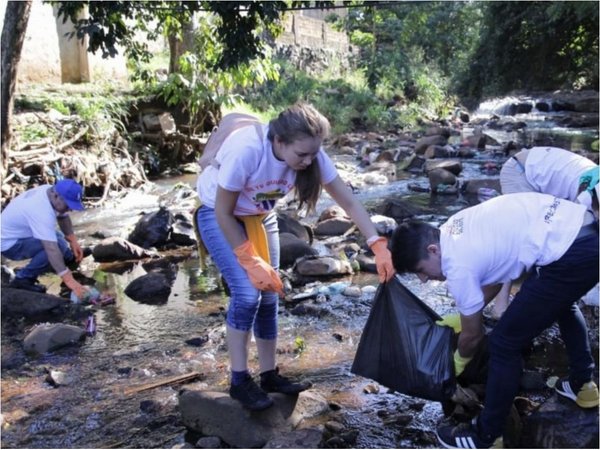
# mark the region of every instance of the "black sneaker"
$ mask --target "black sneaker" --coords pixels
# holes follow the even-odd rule
[[[38,283],[37,280],[29,278],[16,278],[7,285],[11,288],[26,290],[33,292],[42,293],[46,293],[46,287]]]
[[[458,425],[442,425],[438,426],[436,433],[438,440],[442,446],[446,448],[469,449],[498,448],[503,448],[503,441],[501,436],[495,440],[483,440],[479,435],[476,428],[476,418],[470,423],[462,423]]]
[[[230,385],[230,397],[240,402],[242,406],[250,410],[257,411],[266,409],[273,405],[273,401],[253,380],[249,375],[248,378],[242,383],[238,385]]]
[[[260,374],[261,382],[261,388],[267,392],[276,392],[288,395],[295,395],[310,388],[313,385],[309,382],[302,382],[296,383],[291,381],[287,378],[279,375],[279,370],[278,368],[268,371]]]
[[[556,382],[555,389],[558,394],[572,400],[579,406],[583,408],[591,408],[598,407],[599,403],[599,399],[598,388],[594,382],[590,381],[579,386],[573,386],[568,379],[561,379]]]

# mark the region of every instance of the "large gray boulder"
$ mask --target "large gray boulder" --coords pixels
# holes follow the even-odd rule
[[[92,253],[94,260],[98,262],[108,262],[130,260],[135,260],[150,257],[155,254],[137,245],[122,238],[112,237],[103,240],[93,248]]]
[[[144,214],[138,222],[128,238],[129,241],[139,246],[147,249],[151,247],[160,247],[168,242],[174,220],[173,216],[165,206],[161,206],[158,211],[150,213]]]
[[[567,399],[560,398],[556,395],[549,398],[539,409],[524,418],[520,444],[520,448],[570,448],[574,449],[599,448],[599,421],[598,408],[593,408],[586,410],[580,408],[573,402]]]
[[[152,272],[135,279],[127,286],[124,292],[129,297],[141,303],[157,304],[158,303],[167,303],[171,290],[171,284],[164,274],[156,272]]]
[[[277,217],[279,232],[280,234],[287,233],[291,234],[309,244],[312,244],[313,238],[313,233],[312,228],[308,225],[301,222],[283,213],[279,213]]]
[[[15,289],[3,286],[1,292],[1,314],[5,317],[36,317],[58,313],[68,305],[68,300],[54,295],[40,293],[19,289]]]
[[[24,339],[24,351],[31,354],[43,354],[60,348],[69,345],[79,342],[85,335],[85,330],[79,327],[59,323],[51,324],[46,323],[36,326]]]
[[[318,223],[315,228],[315,234],[321,236],[339,236],[345,233],[354,226],[354,224],[351,219],[343,217],[337,217],[325,220]]]
[[[259,448],[264,446],[267,442],[283,433],[289,433],[304,419],[320,415],[328,411],[329,407],[327,401],[317,393],[310,391],[304,391],[297,396],[288,396],[276,393],[270,395],[274,401],[274,405],[266,410],[253,412],[243,408],[236,400],[231,399],[227,393],[219,392],[183,390],[179,396],[179,408],[184,425],[192,430],[208,436],[217,436],[231,446],[239,448]]]
[[[352,274],[353,272],[351,265],[347,260],[342,260],[336,257],[330,256],[317,256],[313,257],[310,256],[301,258],[297,261],[295,270],[301,275],[308,276],[330,276],[337,275]]]
[[[296,261],[296,260],[305,256],[316,256],[319,252],[310,246],[307,242],[290,233],[280,233],[280,266],[283,268],[290,268]]]

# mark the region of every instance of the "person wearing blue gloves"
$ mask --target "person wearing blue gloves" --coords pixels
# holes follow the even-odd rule
[[[67,213],[71,210],[83,210],[82,197],[82,187],[73,179],[63,179],[52,185],[42,185],[26,191],[14,198],[1,213],[1,250],[2,256],[15,261],[30,259],[26,266],[17,270],[16,275],[9,287],[43,293],[47,288],[37,282],[38,276],[52,269],[60,276],[67,287],[73,291],[78,298],[84,298],[89,289],[76,281],[66,265],[74,262],[78,263],[84,258],[84,252],[73,231],[72,221]],[[61,231],[56,230],[57,223]]]
[[[392,235],[391,246],[393,265],[398,273],[415,272],[421,281],[436,280],[445,281],[460,314],[461,331],[454,359],[456,376],[460,375],[473,356],[478,345],[484,337],[483,308],[494,296],[502,284],[518,278],[524,272],[529,273],[515,297],[492,331],[488,338],[489,360],[484,409],[472,422],[457,425],[440,425],[437,430],[438,439],[445,448],[489,448],[501,443],[503,428],[518,389],[522,366],[522,351],[545,329],[557,321],[567,351],[570,374],[555,385],[556,392],[584,408],[598,407],[598,388],[593,380],[594,360],[591,353],[585,321],[576,303],[599,280],[599,246],[597,222],[586,206],[541,193],[514,193],[500,196],[458,212],[439,228],[420,222],[407,222],[400,225]]]

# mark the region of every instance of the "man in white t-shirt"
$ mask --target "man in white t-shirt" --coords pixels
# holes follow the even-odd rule
[[[522,352],[537,335],[554,323],[558,322],[570,362],[570,376],[557,384],[556,391],[585,408],[598,407],[598,388],[592,379],[594,366],[585,322],[576,303],[598,280],[599,264],[598,233],[593,216],[581,205],[546,194],[532,193],[519,193],[500,196],[456,213],[438,229],[425,223],[413,222],[401,224],[392,237],[392,256],[395,269],[399,272],[414,272],[424,282],[431,280],[445,280],[459,310],[462,329],[454,357],[456,376],[460,374],[472,357],[484,334],[482,310],[497,292],[501,284],[517,278],[524,272],[532,271],[489,336],[489,366],[484,409],[472,424],[457,427],[440,426],[437,431],[440,442],[447,448],[489,448],[501,437],[504,423],[518,389],[522,365]]]
[[[2,256],[15,261],[31,259],[26,266],[16,271],[15,279],[10,283],[10,287],[45,293],[46,288],[37,282],[38,276],[52,269],[61,277],[63,281],[79,298],[83,298],[88,289],[76,281],[66,265],[72,262],[79,262],[84,258],[84,253],[73,231],[71,219],[67,213],[71,210],[83,210],[82,198],[82,187],[72,179],[64,179],[53,185],[43,185],[24,192],[13,199],[1,213],[1,248]],[[57,223],[62,233],[56,230]]]
[[[560,198],[587,205],[589,210],[593,211],[588,189],[582,191],[580,177],[589,172],[598,172],[598,166],[591,160],[568,150],[556,147],[533,147],[529,149],[524,149],[514,155],[505,162],[500,173],[500,182],[503,195],[521,192],[536,192],[549,194]],[[494,302],[493,315],[499,318],[508,306],[511,289],[511,283],[504,283]],[[597,285],[591,292],[599,293]]]

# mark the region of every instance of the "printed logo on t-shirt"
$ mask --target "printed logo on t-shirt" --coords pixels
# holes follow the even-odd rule
[[[264,210],[268,211],[273,209],[277,201],[285,196],[285,193],[279,188],[271,191],[257,193],[253,199],[256,204],[260,206]]]
[[[544,217],[544,219],[545,223],[550,224],[554,215],[556,214],[557,209],[561,202],[560,198],[555,197],[553,202],[549,207]]]
[[[464,220],[461,216],[461,218],[453,218],[448,228],[448,233],[451,235],[461,235],[463,232],[464,224]]]

